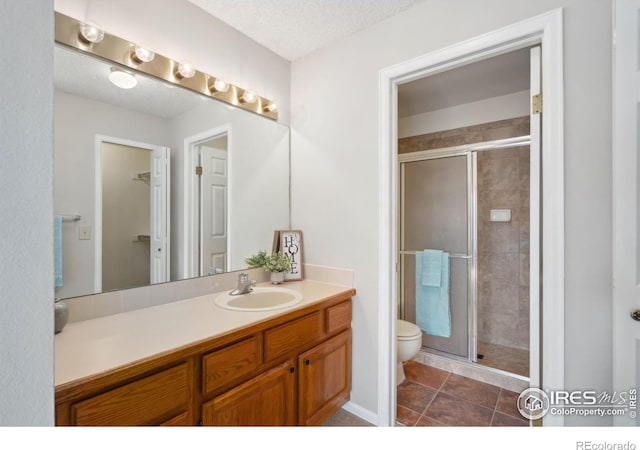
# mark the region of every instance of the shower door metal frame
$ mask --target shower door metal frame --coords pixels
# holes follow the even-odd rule
[[[518,137],[477,143],[453,147],[398,154],[398,160],[400,172],[399,182],[400,186],[398,199],[400,224],[399,229],[399,249],[397,259],[399,263],[399,294],[398,317],[404,318],[404,291],[405,275],[403,255],[414,254],[420,249],[405,249],[404,223],[405,200],[405,164],[415,162],[461,156],[467,156],[467,206],[468,216],[467,239],[467,254],[450,254],[450,258],[462,258],[468,260],[468,274],[467,278],[468,286],[467,302],[468,308],[468,358],[446,353],[453,358],[477,362],[477,252],[477,225],[478,221],[477,214],[477,152],[527,145],[530,144],[530,135]]]

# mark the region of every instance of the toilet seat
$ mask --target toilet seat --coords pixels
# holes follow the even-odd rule
[[[422,331],[420,329],[417,325],[407,321],[398,319],[397,322],[396,331],[397,339],[400,341],[413,340],[422,335]]]

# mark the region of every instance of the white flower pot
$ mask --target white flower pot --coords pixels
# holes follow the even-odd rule
[[[284,281],[285,273],[283,272],[271,272],[271,282],[274,284],[280,284]]]

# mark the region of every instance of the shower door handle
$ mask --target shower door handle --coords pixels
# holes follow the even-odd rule
[[[632,311],[630,314],[631,318],[636,321],[640,321],[640,309],[639,309]]]

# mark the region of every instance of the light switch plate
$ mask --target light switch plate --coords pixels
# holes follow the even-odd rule
[[[92,238],[92,227],[89,225],[82,225],[84,226],[79,226],[79,240],[91,240]]]

